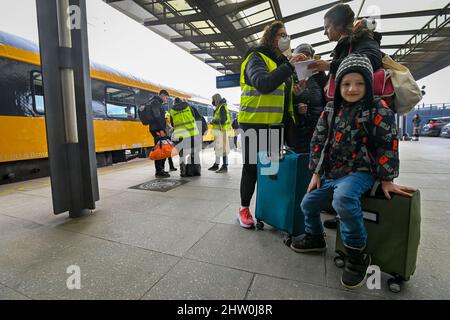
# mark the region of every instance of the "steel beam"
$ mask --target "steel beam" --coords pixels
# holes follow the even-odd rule
[[[44,93],[46,130],[49,160],[53,207],[54,213],[58,214],[69,211],[69,217],[78,217],[95,208],[95,201],[99,200],[98,181],[97,177],[92,108],[92,98],[87,33],[86,0],[36,0],[42,74]]]

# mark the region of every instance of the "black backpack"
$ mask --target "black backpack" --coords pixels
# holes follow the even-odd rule
[[[158,120],[161,116],[159,113],[160,113],[160,109],[162,105],[160,101],[154,97],[153,97],[146,103],[142,105],[138,108],[138,114],[141,121],[143,125],[154,125]]]
[[[201,129],[202,136],[203,134],[204,136],[208,129],[208,125],[206,121],[203,116],[201,116],[197,109],[191,106],[191,111],[197,123],[200,122],[201,122],[201,128],[197,128],[200,130]]]

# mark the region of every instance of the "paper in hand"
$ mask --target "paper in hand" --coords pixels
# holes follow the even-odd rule
[[[299,81],[304,80],[308,78],[314,74],[317,73],[317,70],[312,69],[308,69],[308,66],[315,63],[315,60],[311,59],[309,60],[307,60],[299,62],[294,64],[295,68],[298,78]]]

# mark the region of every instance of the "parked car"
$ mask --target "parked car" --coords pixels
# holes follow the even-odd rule
[[[439,136],[441,132],[441,130],[446,124],[450,123],[450,117],[440,117],[438,118],[432,118],[428,120],[427,124],[424,125],[422,129],[422,135],[426,136],[435,137]]]
[[[450,138],[450,123],[446,124],[446,125],[442,127],[440,135],[442,137]]]

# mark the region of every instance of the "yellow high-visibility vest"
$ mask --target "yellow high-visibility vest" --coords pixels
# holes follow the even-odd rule
[[[194,116],[192,113],[191,108],[188,104],[184,109],[178,111],[173,109],[170,110],[170,114],[173,120],[174,125],[174,129],[173,136],[176,138],[186,138],[201,134],[200,133],[196,125]]]
[[[245,59],[241,66],[240,83],[241,87],[240,110],[238,117],[238,123],[261,124],[274,124],[281,123],[283,118],[285,98],[285,89],[286,85],[284,82],[276,89],[272,92],[267,94],[262,94],[254,87],[246,83],[245,82],[245,72],[246,66],[252,54],[256,54],[253,52]],[[256,52],[262,57],[270,73],[278,67],[274,61],[265,55],[259,52]],[[293,81],[290,90],[290,95],[288,111],[291,116],[295,121],[293,110]]]
[[[219,120],[220,122],[220,117],[221,109],[225,107],[227,117],[224,126],[219,123],[215,123],[212,125],[212,129],[215,130],[226,131],[226,132],[228,136],[232,136],[233,132],[231,124],[231,119],[229,110],[226,104],[224,103],[218,106],[214,112],[214,119]]]

